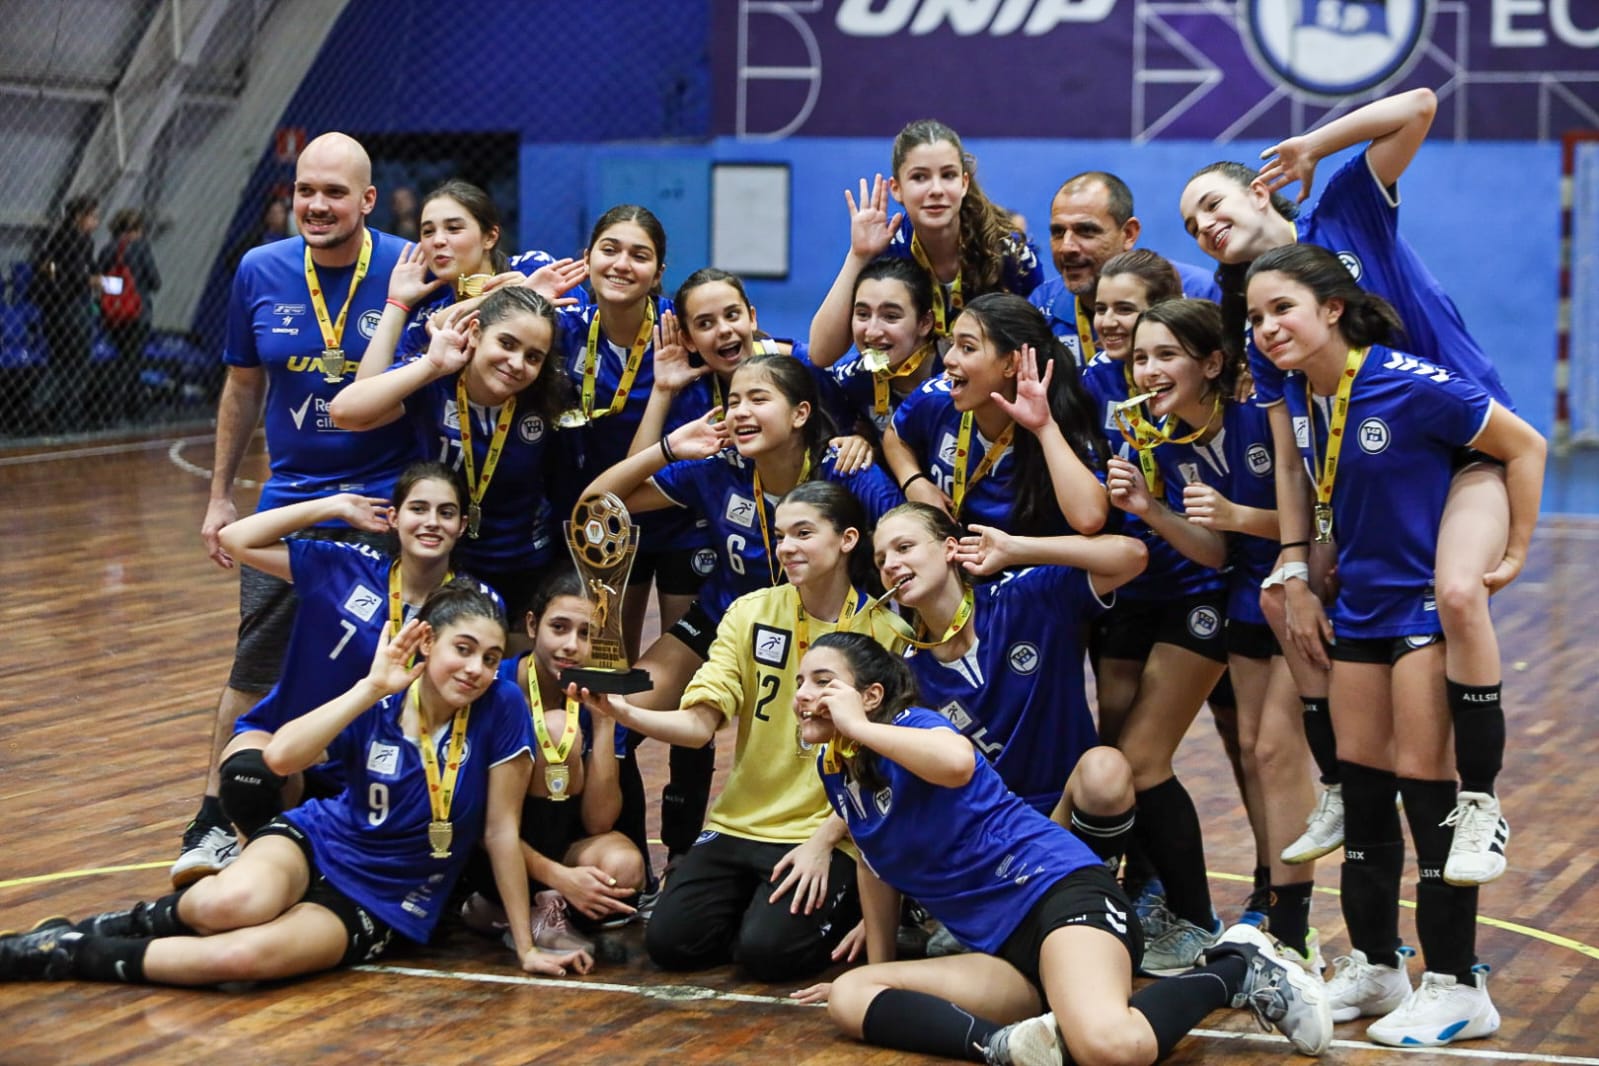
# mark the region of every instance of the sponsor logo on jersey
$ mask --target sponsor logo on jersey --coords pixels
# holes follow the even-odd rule
[[[753,527],[756,520],[755,501],[749,498],[734,493],[729,496],[724,513],[725,520],[742,526],[747,529]]]
[[[303,315],[306,310],[306,305],[302,304],[286,303],[273,304],[272,316],[294,316]],[[284,324],[287,325],[288,321],[286,317]]]
[[[448,429],[453,429],[458,432],[460,428],[460,414],[455,400],[447,397],[444,404],[444,426]]]
[[[358,330],[363,337],[370,339],[374,336],[381,318],[381,311],[374,309],[363,313],[358,320]]]
[[[752,642],[752,653],[757,662],[780,669],[785,667],[791,636],[788,631],[758,623],[754,627]]]
[[[1041,663],[1041,656],[1036,645],[1028,642],[1020,642],[1011,646],[1007,655],[1008,662],[1012,670],[1017,674],[1028,675],[1036,671]]]
[[[958,701],[951,701],[938,709],[939,713],[960,731],[965,732],[973,722],[970,715]]]
[[[938,458],[941,463],[953,467],[955,461],[957,449],[957,439],[954,434],[944,433],[938,447]]]
[[[544,436],[545,426],[543,417],[536,413],[530,413],[518,421],[518,435],[524,443],[531,444],[537,443]]]
[[[719,835],[718,831],[705,830],[698,835],[695,841],[695,845],[704,844],[716,839]]]
[[[1294,416],[1292,420],[1296,444],[1298,448],[1304,449],[1310,447],[1310,428],[1308,416]]]
[[[1361,279],[1363,272],[1363,266],[1360,259],[1352,251],[1342,250],[1337,253],[1337,258],[1357,283]]]
[[[1272,473],[1272,459],[1270,451],[1261,443],[1255,443],[1250,445],[1246,451],[1246,463],[1250,471],[1257,476],[1264,476]]]
[[[1430,378],[1440,384],[1450,380],[1449,371],[1407,354],[1393,351],[1383,368],[1403,372],[1408,372]]]
[[[691,567],[696,574],[702,577],[710,575],[714,570],[717,559],[717,554],[713,549],[703,548],[694,552],[691,561]]]
[[[1386,450],[1390,441],[1390,432],[1388,426],[1380,418],[1372,417],[1363,421],[1358,428],[1357,436],[1361,449],[1369,454],[1377,454]]]
[[[1192,609],[1188,614],[1186,623],[1189,631],[1195,637],[1204,640],[1215,636],[1221,626],[1221,618],[1219,613],[1213,606],[1201,605]]]
[[[400,749],[396,746],[382,743],[375,740],[370,744],[366,765],[367,772],[376,775],[392,777],[398,772]]]
[[[1379,4],[1368,0],[1249,0],[1241,5],[1241,34],[1255,62],[1269,75],[1304,96],[1335,97],[1359,94],[1396,78],[1410,68],[1419,57],[1433,17],[1433,5],[1421,0],[1387,0]]]
[[[1106,400],[1105,405],[1104,430],[1108,433],[1119,433],[1119,428],[1115,416],[1117,401],[1111,400]]]
[[[1197,463],[1189,462],[1180,462],[1178,466],[1180,475],[1184,484],[1188,485],[1201,484],[1202,480]]]
[[[296,430],[303,428],[305,418],[314,400],[314,395],[308,394],[305,399],[298,408],[290,407],[289,412]]]
[[[343,606],[345,611],[364,621],[370,621],[384,604],[384,596],[360,583],[358,583],[349,593]]]

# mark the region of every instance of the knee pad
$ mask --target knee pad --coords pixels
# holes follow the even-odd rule
[[[263,752],[258,749],[245,749],[230,756],[221,764],[219,797],[225,814],[244,835],[251,836],[283,810],[282,789],[287,779],[269,769],[265,763]]]

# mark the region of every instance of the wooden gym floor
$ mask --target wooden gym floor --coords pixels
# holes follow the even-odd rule
[[[236,580],[207,561],[196,535],[206,495],[210,437],[98,445],[73,451],[0,456],[0,504],[10,533],[0,554],[0,625],[0,927],[25,927],[52,913],[79,915],[161,894],[180,831],[196,805],[214,703],[227,671],[236,621]],[[785,989],[752,984],[727,968],[689,977],[657,973],[644,960],[636,926],[619,936],[630,957],[581,979],[537,980],[512,970],[508,953],[455,929],[426,949],[396,949],[377,966],[238,993],[80,984],[0,986],[0,1063],[183,1062],[205,1059],[336,1063],[398,1060],[452,1062],[891,1063],[917,1059],[863,1047],[836,1035],[821,1013],[784,1002]],[[1396,1053],[1362,1042],[1362,1022],[1344,1024],[1326,1061],[1354,1066],[1440,1066],[1468,1061],[1599,1064],[1599,840],[1590,791],[1599,735],[1588,719],[1599,674],[1595,641],[1599,519],[1550,518],[1542,525],[1527,573],[1498,603],[1511,739],[1501,789],[1514,830],[1510,872],[1483,893],[1478,952],[1495,970],[1490,988],[1505,1021],[1498,1037],[1431,1052]],[[1218,910],[1236,919],[1253,859],[1242,811],[1206,715],[1180,754],[1180,769],[1202,811]],[[1291,1054],[1280,1037],[1260,1033],[1242,1012],[1223,1011],[1181,1046],[1170,1062],[1273,1063]],[[1347,951],[1335,895],[1337,867],[1325,863],[1313,916],[1328,958]],[[665,749],[652,743],[642,753],[651,795],[658,795]],[[259,454],[244,475],[265,476]],[[240,490],[241,509],[253,505],[254,492]]]

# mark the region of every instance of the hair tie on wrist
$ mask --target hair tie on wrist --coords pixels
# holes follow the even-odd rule
[[[1300,540],[1291,542],[1284,542],[1280,544],[1280,549],[1285,550],[1295,548],[1309,548],[1310,544],[1309,540]]]
[[[900,485],[900,490],[903,494],[907,492],[909,486],[919,479],[928,480],[931,484],[931,479],[926,472],[918,471],[905,479]]]
[[[391,305],[401,310],[408,315],[412,312],[412,308],[393,297],[388,297],[385,302],[387,305]]]
[[[677,458],[670,447],[667,436],[663,435],[659,441],[659,446],[663,457],[668,464],[676,462]]]

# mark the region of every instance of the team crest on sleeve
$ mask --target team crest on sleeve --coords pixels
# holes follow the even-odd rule
[[[1192,609],[1187,616],[1187,627],[1192,635],[1199,639],[1209,639],[1217,633],[1221,626],[1221,617],[1216,609],[1208,605],[1201,605]]]
[[[788,631],[758,623],[754,626],[752,644],[752,653],[755,661],[780,670],[785,668],[791,636]]]
[[[892,789],[886,786],[875,792],[873,797],[874,803],[880,815],[887,816],[892,808]]]
[[[358,321],[358,329],[362,336],[370,340],[374,336],[381,318],[381,311],[375,309],[367,311],[361,315]]]
[[[375,776],[394,777],[398,774],[400,749],[396,746],[373,740],[369,747],[366,765],[367,772]]]
[[[350,592],[343,606],[345,611],[364,621],[370,621],[383,603],[383,596],[359,582]]]
[[[1370,454],[1378,454],[1386,450],[1389,444],[1391,435],[1388,426],[1380,418],[1372,417],[1363,421],[1358,428],[1357,437],[1362,450]]]
[[[1257,476],[1263,477],[1272,473],[1272,459],[1270,451],[1261,443],[1254,443],[1249,446],[1246,452],[1246,464],[1251,473]]]
[[[529,413],[518,422],[518,434],[524,443],[533,444],[542,439],[545,431],[545,424],[542,416],[536,413]]]
[[[756,501],[733,492],[728,498],[724,513],[726,520],[742,526],[747,529],[754,527]]]
[[[1041,662],[1041,655],[1036,645],[1028,642],[1020,642],[1011,646],[1007,656],[1007,660],[1011,668],[1016,674],[1029,675],[1037,670]]]
[[[953,466],[955,462],[957,449],[957,442],[954,434],[944,433],[938,447],[939,460],[946,465]]]

